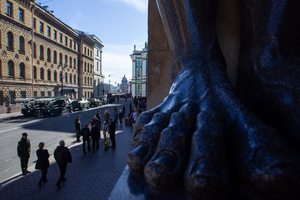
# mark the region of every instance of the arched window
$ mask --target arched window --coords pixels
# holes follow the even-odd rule
[[[87,66],[87,70],[89,73],[89,62]]]
[[[65,61],[64,59],[65,62],[63,63],[67,65],[68,61],[67,55],[65,55]]]
[[[74,66],[74,69],[76,69],[76,60],[75,57],[73,61],[75,62],[73,62]]]
[[[62,65],[62,53],[60,53],[59,56],[59,64]]]
[[[48,69],[47,74],[47,80],[50,81],[51,81],[51,71],[52,70]]]
[[[14,64],[12,60],[8,61],[8,76],[14,76]]]
[[[35,79],[37,79],[37,71],[36,66],[34,66],[33,71],[34,80]]]
[[[12,49],[13,49],[13,44],[14,46],[13,41],[13,33],[12,32],[8,32],[7,35],[7,46]]]
[[[57,71],[55,69],[54,74],[54,81],[57,82]]]
[[[36,48],[36,43],[34,43],[33,48],[33,55],[35,59],[37,55]]]
[[[40,80],[44,80],[44,69],[42,67],[40,70]]]
[[[21,36],[19,38],[19,51],[24,52],[25,51],[24,44],[24,38],[25,37]]]
[[[69,65],[71,69],[72,67],[72,59],[73,58],[69,57]]]
[[[84,77],[84,84],[86,84],[86,77]]]
[[[44,60],[44,49],[42,45],[40,45],[40,60]]]
[[[21,78],[25,78],[25,67],[24,63],[20,63],[19,68],[20,66],[19,73],[20,71],[20,76]]]
[[[53,53],[53,61],[55,65],[57,62],[57,52],[55,50]]]
[[[47,62],[51,62],[51,52],[50,48],[47,48]]]
[[[69,82],[68,81],[68,75],[66,71],[65,76],[65,83]]]
[[[76,75],[74,73],[74,84],[76,84]]]
[[[87,76],[87,83],[89,86],[89,78]]]
[[[86,62],[84,62],[84,71],[86,71]]]
[[[63,75],[61,71],[60,73],[60,82],[64,81],[63,80]]]
[[[72,83],[72,74],[70,74],[69,77],[69,82]]]
[[[139,78],[140,80],[141,76],[141,68],[138,68],[137,71],[137,78]]]

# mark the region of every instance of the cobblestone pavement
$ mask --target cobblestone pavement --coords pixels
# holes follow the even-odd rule
[[[101,199],[105,200],[109,198],[110,194],[123,171],[126,164],[126,154],[132,149],[131,140],[132,127],[123,125],[117,127],[116,142],[117,148],[115,149],[104,150],[104,139],[100,140],[100,149],[94,153],[89,152],[85,155],[83,154],[82,143],[76,143],[69,148],[73,157],[73,163],[68,164],[66,175],[67,181],[61,184],[61,188],[58,190],[55,184],[59,177],[59,168],[51,155],[50,161],[51,165],[49,168],[47,176],[48,182],[44,184],[43,183],[40,189],[37,184],[41,176],[41,172],[33,169],[32,173],[26,176],[23,176],[19,174],[1,183],[0,184],[0,199],[7,200],[13,199],[32,200],[37,199],[41,200],[52,199],[70,199],[74,200],[79,199]]]

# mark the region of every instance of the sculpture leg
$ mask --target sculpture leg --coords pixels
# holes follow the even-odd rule
[[[238,181],[243,181],[243,187],[248,190],[254,191],[260,194],[267,192],[266,196],[272,195],[268,188],[283,188],[284,194],[287,189],[283,183],[294,184],[296,179],[293,175],[297,174],[293,160],[288,156],[277,132],[272,128],[265,125],[246,109],[236,96],[229,82],[225,72],[223,58],[217,42],[214,26],[214,3],[209,0],[157,0],[170,45],[174,58],[179,59],[183,68],[173,85],[167,98],[157,107],[152,110],[142,113],[135,126],[132,138],[135,148],[127,157],[127,162],[131,170],[137,172],[144,172],[146,180],[153,188],[161,190],[168,189],[180,184],[184,180],[185,186],[191,197],[197,199],[206,199],[217,198],[223,195],[228,181],[228,166],[233,173],[231,177]],[[229,159],[227,159],[225,146],[231,146]],[[227,161],[232,162],[227,166]]]
[[[240,96],[247,106],[248,106],[267,123],[277,128],[285,138],[299,150],[300,136],[299,132],[300,126],[300,67],[299,54],[300,44],[299,39],[300,29],[299,25],[300,19],[299,14],[300,2],[296,0],[267,0],[263,1],[255,0],[242,0],[243,7],[242,14],[242,40],[237,88]]]

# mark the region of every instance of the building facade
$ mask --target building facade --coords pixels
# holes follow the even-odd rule
[[[148,45],[146,41],[145,43],[145,47],[141,50],[136,50],[136,46],[134,44],[134,50],[132,54],[130,55],[132,60],[132,75],[131,88],[132,96],[135,97],[147,97],[147,78],[148,58]]]
[[[93,85],[94,89],[94,97],[95,97],[99,98],[104,96],[104,80],[105,76],[102,73],[102,56],[103,50],[101,49],[105,46],[102,43],[102,42],[97,36],[93,35],[89,35],[94,41],[95,42],[94,51],[94,81]]]
[[[13,100],[17,98],[43,97],[64,96],[68,96],[71,98],[89,98],[93,96],[94,62],[94,50],[95,42],[87,35],[81,32],[76,31],[55,17],[53,12],[49,11],[48,7],[43,7],[34,0],[0,0],[1,4],[0,9],[0,88],[0,105],[9,104],[14,104]]]

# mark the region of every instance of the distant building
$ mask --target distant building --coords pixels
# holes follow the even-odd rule
[[[145,47],[141,50],[136,50],[136,46],[134,44],[134,50],[132,54],[130,55],[132,60],[132,84],[131,88],[132,96],[135,97],[135,96],[140,97],[147,97],[147,78],[148,58],[148,45],[146,41],[145,43]]]
[[[125,74],[124,77],[122,79],[120,86],[120,88],[123,93],[127,93],[128,91],[127,92],[128,86],[128,81],[126,77],[125,78]]]
[[[94,53],[94,92],[93,96],[98,98],[103,96],[104,94],[104,80],[105,76],[102,73],[102,53],[103,53],[102,49],[104,46],[101,40],[94,35],[89,35],[94,41],[95,42]]]

